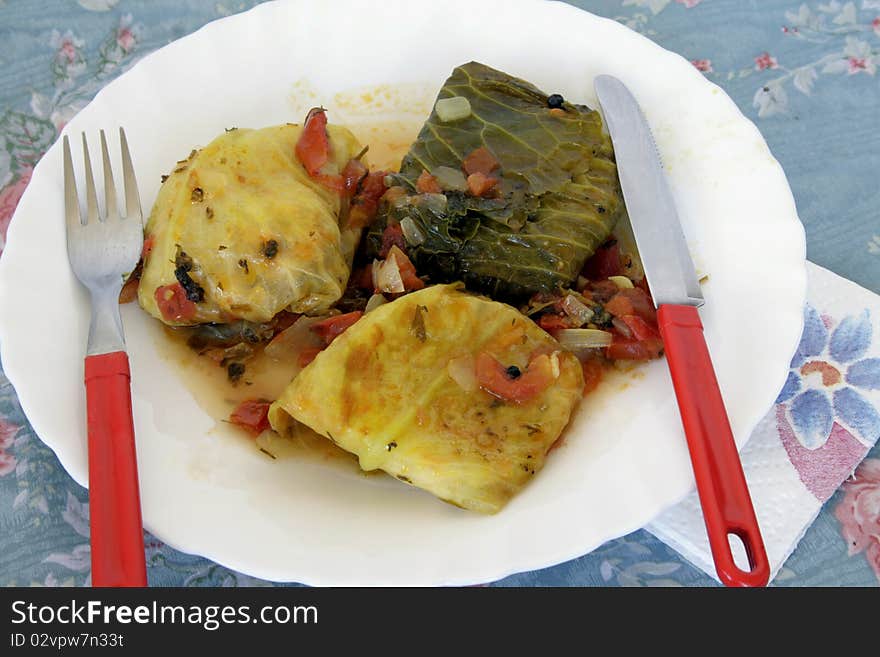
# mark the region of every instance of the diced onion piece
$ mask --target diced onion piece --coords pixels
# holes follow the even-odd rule
[[[618,276],[610,276],[608,279],[616,284],[619,289],[632,289],[634,286],[632,282],[628,277],[624,276],[616,275]]]
[[[423,207],[438,215],[441,215],[445,213],[448,205],[448,199],[444,194],[424,193],[415,197],[417,202]]]
[[[382,305],[388,302],[387,301],[383,294],[373,294],[367,302],[364,312],[368,313]]]
[[[400,194],[396,193],[390,197],[390,204],[396,209],[400,209],[410,204],[411,202],[411,198],[408,194],[404,193]]]
[[[438,100],[435,105],[435,110],[441,122],[445,123],[463,119],[471,115],[471,106],[467,98],[458,96]]]
[[[467,191],[467,181],[461,170],[445,166],[439,166],[431,172],[442,189],[446,190],[463,192]]]
[[[388,258],[383,262],[377,265],[375,262],[373,267],[375,276],[375,289],[381,292],[394,293],[400,293],[405,291],[405,287],[401,275],[397,261],[393,254],[389,254]]]
[[[555,332],[556,338],[560,345],[571,351],[595,348],[601,348],[610,345],[613,340],[613,335],[609,332],[597,329],[563,329]]]
[[[426,238],[424,233],[415,223],[411,217],[404,217],[400,222],[401,230],[408,245],[417,246],[425,242]]]
[[[613,325],[624,337],[628,338],[632,337],[632,332],[628,325],[623,321],[619,318],[615,317],[611,320]]]
[[[562,303],[562,307],[565,313],[570,317],[578,321],[580,326],[592,320],[595,312],[574,295],[570,294],[565,297]]]
[[[372,285],[374,290],[378,289],[378,272],[381,266],[383,261],[375,258],[371,267],[371,271]]]
[[[550,356],[551,373],[554,379],[558,378],[560,374],[560,369],[558,356],[559,352],[554,350]]]
[[[472,392],[478,389],[479,386],[475,371],[475,364],[473,356],[465,355],[449,360],[447,364],[447,371],[450,377],[466,392]]]
[[[273,338],[265,348],[264,353],[275,361],[294,362],[301,352],[307,349],[323,347],[323,343],[315,333],[310,330],[312,325],[326,319],[329,315],[314,317],[301,316],[290,326]]]
[[[703,282],[709,279],[709,274],[697,268],[696,273],[698,282],[702,283]]]

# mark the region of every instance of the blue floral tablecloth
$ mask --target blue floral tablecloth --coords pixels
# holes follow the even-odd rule
[[[806,230],[809,259],[875,292],[880,292],[880,76],[880,0],[797,2],[789,0],[579,0],[572,4],[621,22],[686,57],[711,80],[720,85],[759,128],[787,174]],[[37,160],[54,141],[61,127],[108,82],[145,54],[191,32],[210,20],[255,6],[256,0],[0,0],[0,153],[0,254],[5,243],[6,228]],[[0,585],[81,585],[89,583],[88,494],[66,474],[51,451],[34,435],[17,402],[14,389],[0,370]],[[780,586],[835,585],[877,586],[880,581],[880,447],[874,446],[856,474],[832,496],[772,584]],[[548,569],[511,576],[493,585],[716,585],[714,581],[646,531],[636,531],[578,559]],[[259,581],[195,556],[180,553],[147,535],[148,576],[151,585],[260,585]],[[880,388],[877,378],[865,379],[871,389]]]

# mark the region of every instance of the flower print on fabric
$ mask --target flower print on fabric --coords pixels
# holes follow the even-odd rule
[[[0,255],[5,245],[5,241],[7,230],[15,210],[20,199],[30,181],[32,169],[26,168],[22,173],[18,179],[0,191]]]
[[[644,7],[650,10],[653,15],[659,14],[670,5],[671,0],[623,0],[623,7],[633,5],[639,7]],[[700,4],[703,0],[675,0],[675,3],[682,5],[687,9],[693,8]]]
[[[117,27],[108,36],[100,48],[98,68],[99,74],[107,74],[118,68],[129,55],[135,50],[140,38],[141,26],[133,24],[132,14],[126,14],[121,17]]]
[[[860,465],[852,478],[843,484],[844,497],[834,510],[834,514],[841,525],[841,532],[847,544],[849,556],[864,552],[867,561],[880,581],[880,459],[868,458]]]
[[[794,429],[798,441],[807,449],[821,448],[831,435],[833,424],[838,422],[867,447],[874,443],[880,433],[880,414],[875,407],[864,395],[880,389],[880,358],[867,356],[873,337],[871,316],[868,310],[846,317],[835,326],[834,320],[826,316],[821,317],[815,309],[808,305],[805,310],[805,324],[801,343],[793,359],[787,381],[776,403],[786,403],[786,414]]]
[[[85,42],[77,37],[68,29],[63,35],[57,30],[53,30],[50,36],[49,45],[56,50],[51,68],[57,80],[70,80],[86,70],[86,61],[82,51]]]
[[[880,52],[871,46],[868,42],[853,36],[847,36],[843,51],[836,57],[827,63],[823,69],[824,73],[855,75],[859,73],[864,73],[872,76],[876,74],[878,64],[880,64]]]
[[[780,29],[786,41],[792,39],[801,43],[801,48],[788,50],[785,63],[780,63],[775,56],[766,51],[753,58],[753,64],[742,69],[716,73],[728,81],[756,76],[759,80],[752,102],[759,118],[789,114],[790,104],[788,86],[806,96],[810,96],[821,76],[838,75],[854,78],[853,84],[865,83],[864,76],[874,76],[880,63],[880,51],[875,37],[880,36],[880,19],[875,8],[866,1],[861,3],[832,1],[824,3],[802,3],[796,11],[784,11],[785,24]]]
[[[764,52],[759,56],[755,58],[755,66],[756,70],[774,69],[778,68],[778,63],[775,57],[771,56],[768,52]]]
[[[16,435],[21,427],[11,423],[0,416],[0,477],[5,476],[15,471],[17,460],[8,450],[13,447]]]
[[[81,502],[68,490],[66,508],[60,513],[63,519],[77,535],[85,539],[85,541],[76,545],[68,552],[52,552],[45,558],[43,562],[57,564],[76,574],[87,574],[84,585],[88,585],[90,581],[91,557],[91,549],[88,541],[90,533],[89,520],[89,502]],[[70,572],[64,574],[69,576]]]

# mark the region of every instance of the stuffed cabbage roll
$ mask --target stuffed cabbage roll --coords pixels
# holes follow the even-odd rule
[[[368,254],[374,256],[381,250],[384,229],[400,224],[407,240],[407,251],[421,274],[428,274],[434,282],[464,281],[468,287],[500,299],[519,300],[539,291],[551,291],[574,283],[587,258],[609,237],[623,206],[610,139],[604,131],[599,112],[565,101],[558,93],[549,96],[529,83],[474,61],[456,68],[441,89],[433,111],[403,161],[395,182],[405,194],[398,194],[368,234]]]
[[[261,129],[232,129],[180,162],[163,183],[147,223],[143,267],[138,293],[139,304],[151,315],[173,326],[236,321],[266,322],[283,310],[299,313],[317,313],[328,309],[344,292],[360,228],[340,227],[340,215],[346,202],[344,196],[307,170],[295,152],[303,127],[289,124]],[[324,168],[337,174],[362,148],[347,128],[326,126],[330,157]]]
[[[394,300],[366,314],[332,342],[292,382],[268,412],[272,427],[283,435],[300,422],[357,456],[362,470],[380,469],[455,505],[482,513],[497,513],[542,467],[548,450],[559,437],[581,395],[583,384],[582,368],[573,354],[561,351],[558,342],[511,306],[466,293],[455,284],[429,287]]]

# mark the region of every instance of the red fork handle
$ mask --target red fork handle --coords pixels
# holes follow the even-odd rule
[[[124,351],[85,357],[85,380],[87,404],[92,581],[92,586],[143,586],[147,584],[131,403],[129,362]]]
[[[703,333],[703,328],[696,308],[691,306],[661,305],[658,311],[658,322],[686,436],[711,549],[719,578],[726,586],[765,586],[769,579],[770,567],[731,429]],[[738,567],[734,561],[729,542],[729,534],[737,535],[745,547],[751,569],[746,571]]]

